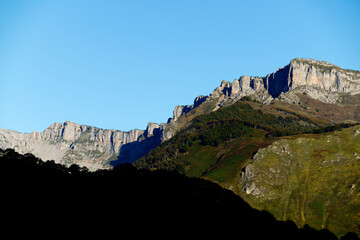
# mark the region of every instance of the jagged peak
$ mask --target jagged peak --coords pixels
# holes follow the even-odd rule
[[[144,133],[147,137],[149,137],[155,134],[153,133],[155,132],[157,132],[155,131],[160,129],[160,124],[151,122],[148,122],[147,128],[146,129]]]
[[[66,126],[82,126],[80,124],[70,121],[65,121],[63,125]]]
[[[52,124],[46,129],[53,129],[61,126],[64,124],[57,122],[56,122]]]
[[[146,129],[147,132],[150,128],[159,128],[160,126],[160,124],[152,122],[148,122]]]
[[[230,82],[226,80],[222,80],[221,83],[220,87],[223,88],[224,88],[230,85],[231,83]]]
[[[68,121],[63,122],[65,123],[56,122],[50,125],[48,128],[52,129],[55,128],[67,126],[79,126],[81,125],[74,122]]]
[[[160,125],[157,123],[153,122],[149,121],[151,122],[148,122],[148,126],[153,124]]]

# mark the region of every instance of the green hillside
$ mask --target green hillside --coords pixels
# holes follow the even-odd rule
[[[282,139],[263,149],[259,150],[245,169],[236,192],[244,198],[256,208],[265,209],[273,213],[277,219],[292,219],[300,226],[306,224],[316,228],[327,228],[338,235],[342,235],[349,231],[360,233],[360,155],[360,127],[357,126],[326,134],[314,135],[307,135],[292,139]],[[244,192],[244,188],[251,189]]]
[[[249,105],[247,101],[240,101],[228,107],[225,107],[209,114],[200,115],[193,118],[190,125],[180,131],[171,139],[162,143],[148,154],[134,163],[138,167],[152,169],[175,169],[183,173],[193,176],[206,176],[218,168],[218,165],[223,165],[226,159],[239,158],[244,160],[249,158],[260,148],[268,145],[280,137],[306,133],[316,133],[332,131],[345,126],[350,126],[350,124],[331,125],[323,120],[312,119],[293,113],[289,113],[285,117],[262,112],[261,110],[256,110]],[[230,177],[225,176],[226,182]],[[203,159],[201,162],[197,159]],[[201,166],[198,170],[198,165]]]
[[[329,132],[352,126],[351,124],[341,124],[333,125],[325,121],[305,117],[288,111],[286,116],[265,113],[260,110],[256,110],[246,101],[240,101],[228,107],[222,108],[214,112],[193,118],[190,125],[180,131],[171,139],[163,143],[148,154],[134,163],[137,168],[176,170],[188,176],[199,177],[213,181],[227,188],[244,197],[250,204],[259,209],[266,209],[273,213],[277,218],[284,219],[283,215],[279,216],[276,201],[267,202],[265,195],[261,202],[257,197],[247,196],[243,191],[245,183],[241,177],[242,171],[252,161],[252,157],[261,149],[265,148],[282,139],[297,139],[305,134],[320,137]],[[308,215],[305,222],[312,226],[322,229],[325,225],[316,223],[318,215]],[[333,230],[341,235],[344,229],[351,229],[355,231],[349,224],[338,222],[341,227]],[[290,207],[285,218],[293,220],[300,224],[304,222],[299,222],[294,214],[290,214]],[[341,171],[333,171],[334,178],[340,178]],[[316,201],[310,205],[314,208],[320,208]],[[300,182],[292,182],[298,188],[302,187]],[[354,171],[351,176],[357,172],[355,168],[348,171]],[[343,194],[335,189],[334,194]],[[335,223],[326,225],[332,228]],[[269,170],[265,165],[264,171]],[[330,183],[332,178],[327,178]],[[301,151],[300,145],[297,151]],[[296,192],[291,193],[296,196]]]

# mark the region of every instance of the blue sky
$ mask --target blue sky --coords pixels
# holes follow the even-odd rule
[[[205,1],[156,1],[64,0],[60,1],[50,0],[0,0],[0,128],[11,129],[23,132],[42,131],[54,122],[70,121],[109,129],[128,130],[136,128],[145,129],[148,122],[166,122],[176,105],[192,104],[196,96],[209,94],[224,80],[232,81],[242,75],[264,76],[289,63],[291,59],[298,57],[329,61],[343,68],[360,70],[360,1],[356,0],[248,1],[209,0]]]

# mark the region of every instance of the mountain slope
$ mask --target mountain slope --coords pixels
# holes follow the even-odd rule
[[[10,149],[5,151],[0,150],[0,159],[3,200],[10,212],[3,212],[3,216],[6,220],[4,230],[6,231],[15,227],[20,228],[23,232],[40,234],[45,229],[57,234],[67,232],[72,235],[79,232],[82,236],[93,235],[100,232],[102,237],[109,231],[116,235],[133,234],[144,236],[168,237],[175,235],[185,237],[189,235],[203,237],[217,236],[230,237],[235,235],[244,239],[329,239],[338,239],[328,230],[317,231],[308,227],[299,229],[290,221],[286,222],[276,221],[268,212],[261,212],[253,209],[239,197],[213,183],[200,179],[186,177],[175,172],[138,170],[129,165],[121,165],[113,170],[105,170],[94,172],[88,172],[73,165],[69,169],[50,161],[43,162],[32,155],[20,155]],[[353,234],[348,234],[345,239],[355,239]],[[22,219],[14,227],[12,220]]]
[[[135,162],[135,165],[151,168],[153,167],[160,167],[167,162],[167,158],[172,162],[173,158],[186,154],[187,150],[192,147],[193,143],[198,143],[199,147],[204,146],[216,146],[237,139],[243,140],[247,143],[252,141],[271,142],[277,137],[305,133],[328,131],[333,127],[340,127],[340,125],[333,125],[332,123],[321,120],[308,118],[298,114],[289,112],[285,116],[281,111],[275,114],[266,113],[259,109],[257,110],[252,107],[250,102],[245,99],[211,113],[198,116],[193,119],[189,125],[171,139],[163,143],[157,148],[151,151],[149,154]]]
[[[299,221],[298,217],[301,211],[292,205],[286,210],[286,214],[280,214],[284,207],[280,203],[291,197],[300,199],[303,193],[295,190],[289,192],[289,196],[282,194],[283,190],[279,186],[285,188],[290,185],[295,189],[302,189],[301,181],[289,182],[289,174],[268,165],[278,165],[269,157],[266,165],[258,167],[262,173],[258,175],[251,171],[252,167],[251,162],[265,149],[271,148],[282,149],[274,146],[282,139],[297,139],[305,133],[321,138],[322,134],[318,133],[330,132],[346,127],[351,127],[342,131],[354,131],[353,124],[335,124],[316,119],[311,119],[295,113],[278,111],[277,115],[265,113],[261,110],[256,110],[251,107],[252,102],[244,100],[227,107],[222,108],[214,112],[194,118],[191,125],[168,141],[163,143],[148,154],[134,163],[138,168],[161,169],[174,169],[189,176],[205,178],[233,191],[242,196],[258,209],[266,209],[274,213],[277,218],[284,220],[290,219],[295,221],[300,227],[306,223],[319,229],[328,227],[340,236],[347,231],[360,231],[356,228],[360,223],[356,214],[353,210],[360,206],[360,199],[354,198],[336,211],[343,212],[342,216],[338,213],[326,218],[327,223],[318,224],[318,216],[306,212],[302,214],[307,216],[306,221]],[[343,147],[348,142],[358,141],[350,138],[341,142],[334,140],[347,156],[353,156],[353,168],[346,167],[347,175],[339,169],[336,161],[329,162],[327,168],[333,174],[333,178],[327,177],[328,171],[320,180],[329,183],[343,177],[342,181],[337,181],[340,187],[346,189],[349,181],[355,181],[354,177],[359,174],[360,161],[355,159],[353,149]],[[338,187],[329,192],[325,188],[319,193],[335,203],[346,196]],[[310,146],[296,146],[293,150],[300,153],[294,157],[294,162],[302,161],[306,156],[298,155],[311,149],[322,152],[321,144],[314,144]],[[271,191],[264,191],[264,196],[256,198],[259,191],[254,187],[258,183],[261,187],[261,184],[273,186],[272,191],[280,191],[277,199]],[[313,188],[307,188],[307,194],[317,196],[319,188],[324,187],[314,179],[312,183]],[[246,175],[256,178],[256,183],[249,180],[244,181],[244,170]],[[321,169],[321,165],[315,165],[312,170],[314,174]],[[279,171],[278,178],[273,177],[271,173]],[[343,154],[334,148],[334,154]],[[292,175],[297,177],[298,171],[293,171]],[[313,197],[305,203],[311,205]],[[285,148],[292,154],[292,149]],[[255,197],[247,195],[253,193]]]
[[[360,127],[356,126],[331,133],[318,135],[307,135],[291,139],[285,139],[279,140],[267,147],[259,150],[248,165],[244,168],[237,191],[242,196],[249,202],[261,209],[265,209],[273,213],[277,219],[292,219],[300,226],[308,224],[319,229],[325,227],[330,229],[338,235],[341,235],[348,231],[360,232],[360,144]]]

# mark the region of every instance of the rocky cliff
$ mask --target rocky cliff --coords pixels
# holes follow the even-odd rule
[[[62,124],[60,123],[54,123],[42,132],[20,133],[9,130],[0,129],[0,148],[12,148],[21,153],[25,153],[29,152],[44,160],[50,160],[67,165],[75,163],[82,166],[85,166],[92,170],[109,167],[110,157],[114,161],[124,146],[131,143],[143,141],[146,138],[154,138],[160,134],[156,130],[161,129],[159,124],[149,123],[146,131],[137,129],[127,132],[112,130],[107,130],[85,125],[81,125],[68,121]]]
[[[287,100],[291,101],[296,98],[295,94],[305,92],[312,98],[328,103],[337,103],[341,97],[347,94],[353,95],[360,94],[360,71],[346,70],[327,62],[308,59],[294,59],[285,67],[272,74],[267,75],[264,79],[264,86],[273,97],[279,97],[279,99],[287,101]]]
[[[293,102],[294,94],[299,93],[306,92],[311,98],[330,103],[336,103],[343,94],[349,94],[353,95],[360,94],[360,71],[349,70],[343,69],[337,66],[327,62],[310,59],[305,59],[295,58],[288,65],[264,77],[258,77],[242,76],[231,83],[227,81],[222,81],[220,87],[215,89],[211,96],[218,97],[222,96],[223,100],[222,104],[231,103],[245,96],[250,96],[256,100],[268,105],[274,99],[289,101]]]
[[[110,167],[110,163],[133,162],[161,143],[171,138],[180,130],[187,126],[195,116],[207,113],[232,104],[244,97],[266,104],[270,104],[274,101],[283,101],[293,104],[300,104],[299,94],[305,93],[309,97],[327,103],[339,104],[349,95],[360,94],[360,71],[346,70],[327,62],[308,59],[297,59],[292,60],[288,65],[265,77],[243,76],[231,82],[223,80],[220,85],[208,96],[198,96],[192,105],[177,105],[173,112],[173,117],[169,119],[167,123],[149,123],[146,130],[132,130],[128,132],[101,129],[69,122],[62,123],[55,123],[42,132],[20,133],[9,130],[0,129],[0,148],[13,148],[22,153],[30,152],[45,160],[51,159],[68,165],[74,163],[85,166],[91,169]]]

